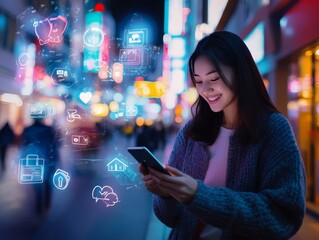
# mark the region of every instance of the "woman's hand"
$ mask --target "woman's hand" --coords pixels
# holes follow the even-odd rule
[[[164,174],[151,168],[148,168],[149,173],[142,177],[144,183],[148,190],[156,194],[158,194],[152,191],[160,192],[159,196],[166,196],[164,197],[170,196],[181,202],[190,202],[194,198],[198,185],[196,180],[190,176],[182,172],[175,168],[166,165],[166,169],[168,170],[171,175]]]
[[[172,197],[168,194],[167,194],[161,190],[156,181],[155,181],[150,173],[149,169],[141,164],[140,164],[139,168],[139,172],[142,173],[142,179],[144,183],[144,185],[147,189],[149,191],[159,196],[169,198],[167,197]]]

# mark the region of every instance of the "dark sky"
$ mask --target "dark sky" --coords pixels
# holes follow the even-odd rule
[[[121,37],[121,33],[125,27],[132,27],[129,25],[138,26],[146,26],[151,32],[150,36],[150,40],[155,44],[161,44],[164,30],[164,0],[108,0],[108,6],[116,22],[117,27],[117,35]]]

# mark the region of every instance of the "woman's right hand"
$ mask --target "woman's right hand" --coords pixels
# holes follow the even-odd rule
[[[154,181],[153,175],[148,169],[145,165],[144,167],[143,164],[140,164],[139,169],[139,171],[142,175],[142,179],[144,183],[144,185],[148,191],[152,192],[152,193],[162,197],[167,198],[172,197],[168,194],[163,192],[160,187],[155,180]]]

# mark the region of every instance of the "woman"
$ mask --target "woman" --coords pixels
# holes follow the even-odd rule
[[[224,31],[212,33],[199,42],[189,61],[190,76],[199,94],[192,120],[186,124],[177,137],[167,167],[171,175],[167,175],[149,168],[140,167],[144,184],[149,191],[155,194],[153,201],[155,214],[163,223],[172,228],[169,239],[288,239],[296,233],[302,224],[305,211],[305,173],[299,150],[290,126],[286,118],[280,114],[271,101],[250,52],[242,40],[235,34]]]

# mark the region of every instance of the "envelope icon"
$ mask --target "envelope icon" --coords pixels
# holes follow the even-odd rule
[[[126,109],[126,116],[136,116],[137,114],[137,107],[135,106],[127,106]]]

